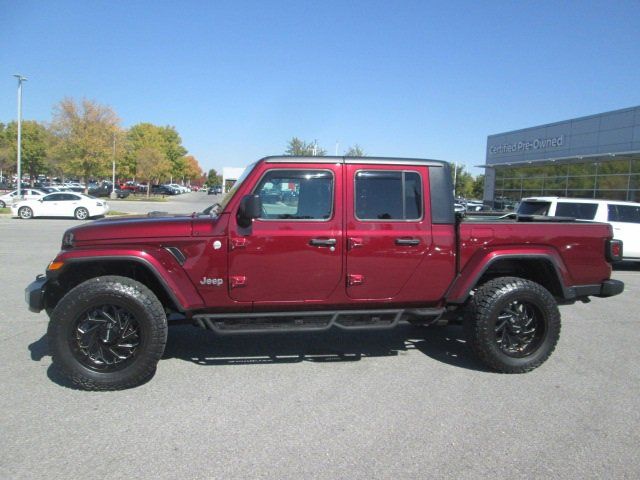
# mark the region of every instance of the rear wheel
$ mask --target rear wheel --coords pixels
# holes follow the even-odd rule
[[[523,373],[537,368],[551,355],[558,341],[561,327],[560,316],[556,301],[549,291],[535,282],[515,277],[503,277],[489,281],[477,290],[470,303],[465,322],[465,326],[470,345],[481,361],[494,370],[504,373]]]
[[[54,364],[62,374],[78,387],[89,390],[114,390],[134,387],[147,381],[154,373],[165,346],[167,337],[167,322],[163,307],[157,298],[146,286],[129,278],[116,276],[105,276],[91,279],[75,287],[65,295],[52,312],[48,330],[48,338]]]
[[[6,208],[6,203],[4,201],[0,200],[0,208]]]
[[[21,207],[18,211],[18,216],[23,219],[31,219],[33,216],[33,212],[31,208],[29,207]]]
[[[83,207],[80,207],[76,209],[74,213],[74,217],[79,220],[84,220],[88,218],[89,217],[89,213],[87,209]]]

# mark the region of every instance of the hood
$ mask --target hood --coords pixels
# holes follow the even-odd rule
[[[180,237],[187,237],[192,235],[192,228],[193,216],[184,214],[178,215],[156,212],[146,215],[107,218],[98,220],[70,229],[65,234],[65,238],[69,233],[73,234],[73,240],[75,244],[87,242],[92,243],[102,243],[112,240],[117,240]]]

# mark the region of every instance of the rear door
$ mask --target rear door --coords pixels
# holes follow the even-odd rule
[[[259,178],[253,192],[261,197],[263,207],[261,216],[247,229],[240,228],[233,219],[230,226],[229,281],[229,296],[238,301],[261,303],[276,303],[326,300],[341,284],[343,243],[342,206],[336,200],[336,194],[342,190],[342,165],[333,163],[306,165],[302,164],[280,165],[264,163],[256,174]]]
[[[608,221],[611,225],[613,229],[614,238],[618,239],[623,241],[623,254],[624,258],[640,258],[640,205],[635,205],[608,203]]]
[[[398,294],[414,273],[432,244],[431,220],[425,207],[424,185],[428,185],[428,168],[420,166],[368,165],[347,164],[347,177],[349,181],[346,203],[347,215],[347,294],[351,299],[367,300],[391,299]]]

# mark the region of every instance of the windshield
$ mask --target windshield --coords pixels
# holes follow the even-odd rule
[[[224,197],[219,204],[221,206],[216,210],[219,212],[223,212],[229,202],[235,193],[245,180],[254,168],[258,162],[254,162],[245,168],[245,169],[241,175],[237,180],[231,189],[227,193]]]
[[[517,213],[520,215],[540,215],[547,216],[552,202],[544,201],[522,201],[518,208]]]

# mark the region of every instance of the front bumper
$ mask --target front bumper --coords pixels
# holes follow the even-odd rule
[[[44,304],[45,290],[47,279],[44,275],[41,274],[37,276],[35,281],[34,281],[25,288],[25,300],[31,312],[38,313],[44,309]]]

